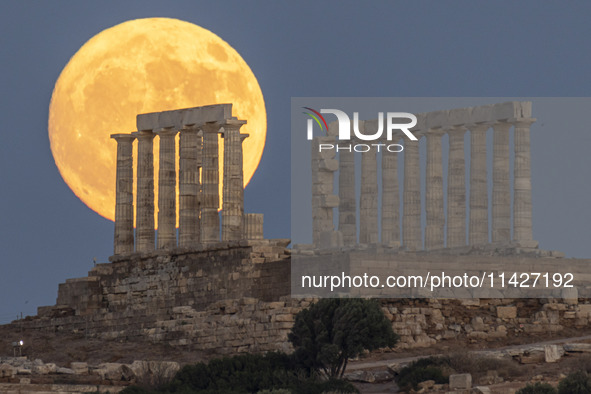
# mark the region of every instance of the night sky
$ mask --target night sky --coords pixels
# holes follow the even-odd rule
[[[265,213],[265,237],[287,239],[290,235],[290,97],[433,97],[591,97],[591,56],[589,52],[591,4],[587,2],[484,1],[381,1],[363,2],[341,1],[252,1],[124,1],[81,2],[77,1],[4,1],[0,3],[0,126],[3,138],[0,147],[0,323],[8,322],[20,314],[35,314],[37,306],[55,304],[59,282],[86,275],[93,265],[93,258],[105,263],[112,253],[113,224],[86,207],[63,182],[51,155],[47,130],[48,110],[53,86],[66,63],[87,40],[103,30],[128,20],[149,17],[171,17],[191,22],[214,32],[240,53],[257,77],[265,99],[268,119],[267,144],[259,168],[246,189],[246,212]],[[591,257],[591,211],[588,206],[591,137],[588,129],[572,126],[566,117],[562,127],[531,134],[534,219],[534,236],[543,248],[561,250],[574,257]],[[573,102],[585,114],[589,100]]]

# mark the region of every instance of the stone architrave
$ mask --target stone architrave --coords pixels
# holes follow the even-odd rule
[[[532,206],[531,183],[531,165],[530,142],[530,126],[537,119],[531,118],[510,119],[510,122],[514,124],[514,147],[515,151],[514,172],[514,192],[513,215],[513,227],[514,231],[513,238],[514,242],[524,247],[537,247],[537,242],[533,240],[532,225]]]
[[[223,182],[222,231],[222,241],[239,240],[243,237],[244,196],[243,177],[243,164],[242,143],[247,134],[240,134],[240,128],[247,122],[242,120],[229,119],[223,126],[224,152]]]
[[[168,127],[157,132],[159,139],[159,183],[158,206],[158,234],[157,241],[158,249],[170,249],[177,246],[176,227],[176,176],[175,161],[176,157],[175,138],[178,132],[177,130]]]
[[[447,196],[447,247],[460,247],[466,245],[466,200],[465,177],[464,138],[466,128],[460,126],[448,129],[449,141],[449,154]]]
[[[203,136],[202,177],[202,193],[201,216],[201,239],[202,243],[209,243],[218,242],[220,238],[219,201],[219,151],[218,134],[220,130],[220,125],[216,122],[207,123],[202,126]]]
[[[131,134],[137,137],[138,143],[137,187],[136,198],[136,252],[148,252],[154,250],[155,246],[154,204],[154,175],[153,152],[153,141],[155,134],[150,130],[143,130]]]
[[[201,156],[202,143],[198,128],[194,124],[183,128],[180,133],[179,151],[179,246],[184,247],[196,246],[200,240],[200,202],[199,202],[201,186],[199,169],[200,167],[198,157]]]
[[[134,252],[134,228],[133,183],[133,159],[132,152],[135,136],[131,134],[114,134],[110,136],[117,142],[116,194],[115,222],[114,243],[114,254],[118,255],[130,253]]]
[[[493,179],[492,202],[492,243],[507,243],[511,241],[511,213],[510,170],[509,133],[512,126],[509,122],[498,122],[493,125]]]
[[[469,222],[469,245],[483,245],[489,242],[488,231],[488,185],[487,172],[486,149],[486,132],[490,126],[483,124],[477,124],[470,127],[471,146],[470,167],[470,199]]]
[[[442,129],[429,129],[426,135],[427,140],[426,187],[426,221],[425,248],[428,250],[440,249],[444,247],[444,236],[445,220],[443,192],[442,144],[441,140],[444,133]]]

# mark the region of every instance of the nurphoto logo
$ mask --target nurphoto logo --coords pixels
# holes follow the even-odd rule
[[[314,122],[328,135],[328,124],[322,114],[332,114],[336,116],[338,124],[338,141],[351,141],[352,138],[351,131],[353,131],[354,137],[357,141],[376,141],[383,140],[384,131],[387,142],[393,140],[394,131],[399,130],[408,138],[412,141],[418,141],[417,137],[409,130],[417,124],[417,120],[416,116],[410,113],[402,112],[386,112],[386,120],[384,123],[384,112],[379,112],[377,120],[377,130],[368,134],[364,133],[369,131],[360,126],[359,117],[359,112],[353,112],[353,119],[352,126],[350,117],[343,111],[336,109],[320,109],[320,112],[309,107],[302,107],[308,111],[302,112],[310,117],[307,121],[307,140],[313,140]],[[334,149],[337,151],[343,150],[359,152],[367,152],[375,148],[379,152],[382,150],[395,153],[403,151],[403,146],[399,144],[371,143],[373,144],[359,143],[346,145],[323,143],[319,145],[319,151]],[[400,120],[407,120],[403,123],[399,123]]]

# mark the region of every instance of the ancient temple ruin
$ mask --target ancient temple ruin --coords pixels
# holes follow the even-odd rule
[[[403,140],[404,151],[403,186],[399,185],[397,168],[398,162],[397,154],[383,150],[381,154],[381,209],[378,205],[378,162],[376,148],[361,154],[361,189],[358,203],[355,191],[355,151],[345,149],[335,150],[319,150],[320,144],[337,144],[338,127],[336,121],[328,125],[328,136],[314,137],[312,144],[312,190],[313,244],[318,248],[353,247],[357,245],[379,245],[413,251],[473,246],[510,244],[522,248],[537,248],[537,243],[532,236],[532,211],[530,145],[530,126],[534,121],[531,102],[506,102],[497,104],[415,114],[418,122],[411,132],[418,138],[426,138],[426,171],[421,175],[418,141],[411,141],[400,132],[390,140],[374,141],[374,143],[395,144]],[[486,131],[493,128],[492,214],[489,219],[489,202],[486,139]],[[470,132],[469,202],[466,197],[464,138],[466,132]],[[442,136],[449,135],[447,190],[443,190]],[[359,121],[359,130],[371,135],[378,127],[378,120]],[[425,199],[426,225],[423,232],[421,221],[421,177],[425,182]],[[510,132],[513,128],[514,171],[512,186],[510,174]],[[334,191],[335,174],[338,170],[338,196]],[[400,211],[399,186],[403,189],[402,213]],[[447,193],[447,213],[444,212],[444,193]],[[333,223],[334,213],[338,213],[338,228]],[[489,235],[489,220],[493,223]],[[467,229],[466,208],[469,212]],[[378,222],[380,217],[381,237]],[[360,143],[367,141],[350,141]]]
[[[149,252],[155,249],[189,248],[219,242],[221,225],[221,241],[233,241],[263,238],[263,214],[244,214],[243,161],[242,143],[249,134],[240,134],[240,128],[247,122],[232,116],[232,104],[221,104],[137,115],[137,132],[110,135],[117,143],[116,206],[115,217],[114,255],[123,255],[135,252]],[[154,177],[153,142],[157,135],[159,139],[158,218],[157,239],[154,227]],[[221,224],[219,214],[219,178],[218,137],[220,133],[224,141],[223,186]],[[138,144],[136,197],[136,230],[134,235],[133,167],[132,144],[137,138]],[[175,139],[179,132],[179,171],[177,175],[175,165],[176,154]],[[177,241],[176,219],[177,215],[176,197],[177,179],[179,190],[179,224]]]

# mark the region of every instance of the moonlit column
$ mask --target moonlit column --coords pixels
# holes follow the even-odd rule
[[[133,220],[134,216],[133,207],[133,164],[132,149],[135,136],[128,134],[114,134],[110,136],[117,142],[116,194],[115,222],[114,243],[114,255],[130,253],[134,252],[134,245]]]
[[[398,171],[398,152],[391,152],[384,148],[381,153],[382,163],[382,203],[381,216],[382,244],[392,247],[400,247],[399,196]],[[399,141],[400,136],[394,135],[391,141],[383,141],[387,145],[395,144]]]
[[[230,119],[223,126],[224,152],[223,183],[222,230],[222,241],[239,240],[243,237],[244,196],[243,179],[243,164],[242,143],[247,134],[240,134],[240,129],[242,125],[246,124],[246,121]]]
[[[427,141],[426,186],[426,223],[425,248],[428,250],[440,249],[444,247],[444,229],[445,225],[443,185],[442,148],[441,140],[444,133],[442,129],[430,129],[426,135]]]
[[[158,207],[158,234],[157,241],[158,249],[168,249],[176,247],[177,243],[176,234],[176,177],[175,160],[176,156],[175,141],[175,137],[178,131],[171,128],[166,128],[157,132],[159,139],[159,184]]]
[[[412,141],[406,138],[404,140],[404,180],[403,203],[403,245],[406,250],[415,251],[422,249],[421,209],[420,171],[419,148],[419,141]]]
[[[137,209],[136,218],[136,252],[146,252],[154,250],[155,246],[154,205],[154,176],[153,153],[153,140],[155,135],[150,129],[133,133],[136,137],[138,141],[138,153],[136,205]]]
[[[218,134],[220,127],[218,123],[213,122],[206,123],[203,127],[202,186],[201,225],[201,239],[203,243],[210,243],[219,241],[220,226],[218,210],[219,206],[219,163],[218,140]]]
[[[488,125],[478,124],[470,127],[471,143],[470,176],[470,201],[469,224],[469,245],[480,245],[488,243],[488,189],[487,172],[486,149],[486,133],[489,127]]]
[[[513,237],[514,241],[522,246],[529,247],[537,247],[537,242],[533,241],[532,228],[532,207],[531,184],[531,167],[530,144],[530,126],[536,120],[532,118],[521,118],[512,120],[514,127],[514,147],[515,151],[514,174],[514,195],[513,216],[514,232]]]
[[[460,247],[466,245],[466,200],[465,177],[464,136],[466,129],[463,127],[455,127],[448,130],[449,138],[449,152],[447,202],[447,247]]]
[[[183,127],[180,133],[179,150],[180,150],[179,167],[179,246],[184,247],[194,246],[199,243],[200,235],[199,200],[200,184],[198,158],[201,153],[201,138],[195,125]]]

